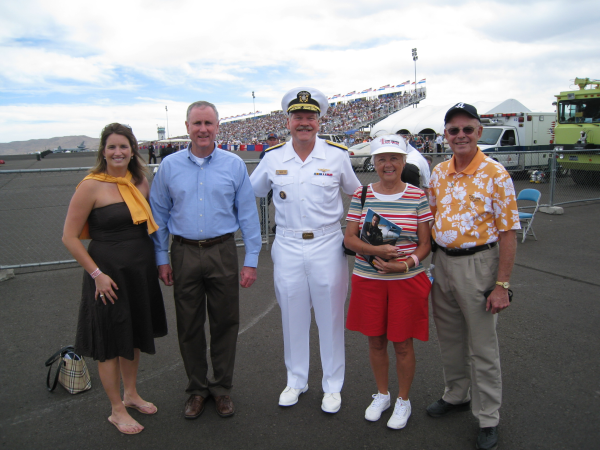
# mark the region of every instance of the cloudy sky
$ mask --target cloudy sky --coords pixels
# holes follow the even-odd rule
[[[442,105],[459,101],[499,101],[513,97],[535,111],[553,111],[554,94],[569,89],[575,76],[600,79],[600,40],[597,35],[600,12],[595,1],[539,1],[505,0],[404,2],[396,0],[306,0],[302,2],[163,0],[106,0],[95,2],[76,0],[23,0],[0,2],[0,142],[82,134],[97,137],[105,124],[117,121],[131,125],[138,139],[155,139],[157,125],[166,125],[165,105],[168,110],[169,135],[185,134],[185,109],[194,100],[207,100],[216,104],[222,117],[253,111],[252,90],[256,96],[256,111],[279,110],[281,96],[292,87],[304,85],[317,87],[328,96],[403,82],[416,77],[410,49],[418,48],[417,79],[427,78],[428,99],[422,105]]]

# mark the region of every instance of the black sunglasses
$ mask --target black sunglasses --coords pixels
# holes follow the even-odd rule
[[[462,129],[457,127],[453,127],[445,130],[452,136],[454,136],[458,135],[461,130]],[[466,126],[468,127],[463,127],[462,130],[463,131],[465,135],[469,135],[473,134],[476,129],[477,128],[470,126]]]

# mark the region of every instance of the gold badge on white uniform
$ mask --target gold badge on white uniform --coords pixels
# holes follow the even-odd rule
[[[286,170],[276,170],[276,175],[287,175],[288,173],[288,171]]]

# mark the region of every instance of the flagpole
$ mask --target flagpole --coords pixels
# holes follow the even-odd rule
[[[167,127],[167,139],[169,139],[169,133],[168,116],[168,109],[166,105],[165,108],[166,113]]]
[[[412,55],[414,63],[415,73],[415,102],[417,98],[417,89],[416,70],[416,61],[418,60],[417,49],[418,48],[413,48],[412,51]],[[414,102],[413,107],[417,107],[417,103],[415,103]]]

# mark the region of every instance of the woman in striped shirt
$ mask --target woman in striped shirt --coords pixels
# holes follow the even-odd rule
[[[390,405],[390,395],[388,389],[389,360],[387,351],[388,341],[393,341],[396,356],[396,367],[399,384],[399,393],[393,413],[387,424],[389,428],[399,429],[405,426],[411,412],[409,393],[415,370],[415,360],[413,338],[428,341],[428,298],[431,284],[420,261],[427,257],[431,250],[429,222],[433,219],[425,193],[420,189],[400,180],[406,159],[406,145],[402,137],[395,135],[377,137],[371,144],[371,153],[374,166],[380,181],[368,186],[363,207],[361,203],[362,187],[354,193],[347,217],[347,224],[344,245],[357,253],[352,279],[352,291],[346,325],[348,329],[361,332],[369,338],[369,356],[378,390],[364,415],[367,420],[376,421]],[[391,227],[402,230],[394,245],[387,244],[373,245],[359,238],[368,210],[389,222]]]

